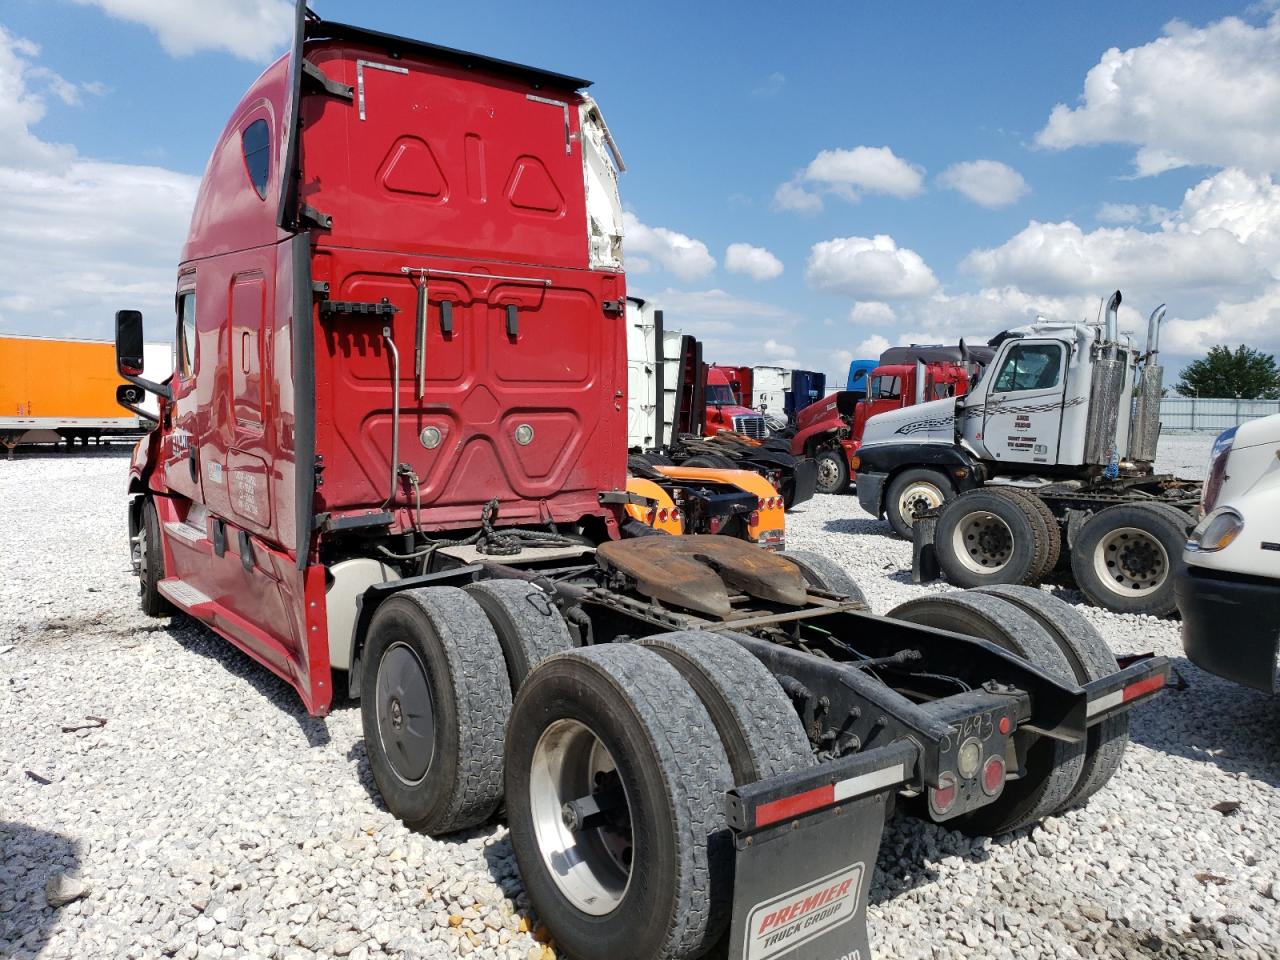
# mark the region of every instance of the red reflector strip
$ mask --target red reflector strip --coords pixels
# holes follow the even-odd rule
[[[1124,688],[1122,701],[1127,702],[1163,687],[1166,678],[1161,673],[1134,683]]]
[[[835,800],[834,785],[828,784],[799,794],[762,804],[756,808],[755,827],[761,827],[797,816],[801,814],[833,804]]]

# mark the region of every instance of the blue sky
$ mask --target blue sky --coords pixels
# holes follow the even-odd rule
[[[1167,346],[1174,365],[1223,340],[1280,349],[1280,20],[1271,4],[1212,3],[934,4],[758,4],[436,4],[316,0],[321,15],[588,77],[629,166],[620,184],[631,227],[627,245],[629,288],[666,305],[668,321],[704,337],[714,360],[797,364],[835,372],[853,355],[873,354],[890,343],[988,336],[1041,310],[1074,320],[1092,316],[1098,299],[1119,285],[1135,310],[1123,318],[1133,331],[1161,298],[1171,305]],[[189,197],[229,110],[286,37],[289,5],[281,0],[7,0],[0,12],[0,168],[0,206],[13,209],[0,237],[0,331],[106,336],[113,309],[134,303],[163,313],[189,211]]]

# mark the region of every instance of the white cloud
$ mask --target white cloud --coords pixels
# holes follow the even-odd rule
[[[855,325],[866,326],[884,325],[894,322],[896,315],[892,307],[886,303],[875,301],[859,301],[850,309],[849,321]]]
[[[787,79],[783,73],[775,71],[771,73],[760,82],[753,91],[754,96],[767,99],[777,97],[785,87]]]
[[[797,354],[796,349],[788,344],[782,343],[773,338],[767,338],[763,345],[763,349],[765,356],[780,362],[785,361],[795,361]]]
[[[1163,37],[1124,51],[1111,47],[1086,75],[1079,106],[1056,105],[1043,129],[1036,135],[1037,144],[1054,150],[1089,144],[1122,143],[1138,146],[1134,162],[1138,175],[1151,175],[1187,165],[1235,166],[1254,173],[1280,171],[1280,12],[1258,27],[1231,16],[1198,29],[1176,20],[1166,26]]]
[[[994,208],[1011,205],[1030,191],[1022,175],[1002,162],[982,159],[952,165],[938,177],[939,183],[957,191],[972,201],[984,207]]]
[[[814,213],[823,208],[822,193],[834,194],[849,202],[857,202],[863,193],[878,193],[907,199],[923,191],[924,169],[899,157],[888,147],[859,146],[851,149],[833,149],[820,151],[804,170],[777,188],[773,201],[774,210]]]
[[[33,43],[8,32],[0,24],[0,164],[14,166],[46,166],[68,162],[75,152],[68,146],[46,143],[31,133],[30,128],[46,115],[46,99],[37,87],[42,86],[65,100],[57,91],[64,85],[74,88],[55,73],[32,62],[39,53],[39,47]]]
[[[1137,223],[1143,219],[1143,208],[1136,204],[1124,204],[1109,202],[1104,202],[1099,207],[1094,217],[1100,222],[1116,224],[1130,224]]]
[[[793,181],[789,181],[779,185],[775,192],[772,204],[774,210],[798,212],[808,214],[815,213],[822,210],[823,204],[821,197],[814,193],[807,191],[804,187]]]
[[[286,0],[140,0],[74,0],[79,4],[99,8],[112,17],[146,26],[155,34],[162,47],[172,56],[183,57],[204,50],[220,50],[251,61],[265,61],[285,51],[292,33],[294,4]]]
[[[765,248],[755,246],[745,243],[733,243],[727,248],[724,261],[725,269],[730,272],[745,274],[758,281],[773,279],[781,275],[784,270],[783,264],[775,255]]]
[[[861,342],[853,351],[859,358],[868,359],[878,359],[881,354],[891,346],[890,341],[882,335],[873,334]]]
[[[148,334],[159,340],[169,335],[175,272],[199,179],[156,167],[101,162],[78,156],[73,147],[44,143],[29,128],[45,114],[44,89],[68,105],[78,102],[80,91],[93,92],[81,84],[74,92],[52,81],[56,75],[34,62],[39,48],[0,29],[0,211],[0,291],[0,323],[7,331],[90,337],[109,336],[114,309],[133,306],[152,313]]]
[[[915,196],[923,190],[923,169],[899,157],[888,147],[872,147],[861,146],[851,149],[822,150],[805,170],[803,176],[806,181],[823,185],[846,199],[856,200],[859,192],[880,193],[903,198]]]
[[[651,227],[643,223],[632,213],[624,212],[624,250],[628,259],[628,268],[635,272],[647,272],[651,266],[651,261],[685,281],[700,279],[715,270],[716,262],[703,242],[664,227]],[[639,261],[631,259],[635,255],[639,255]]]
[[[837,238],[812,245],[806,275],[810,285],[818,289],[869,300],[908,299],[926,296],[938,288],[938,283],[931,269],[915,251],[898,247],[890,235],[877,235],[873,238],[859,237]]]

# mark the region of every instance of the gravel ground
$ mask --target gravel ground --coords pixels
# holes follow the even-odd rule
[[[541,960],[554,955],[523,896],[504,827],[497,825],[440,842],[408,832],[374,796],[361,740],[359,709],[342,704],[324,721],[308,718],[288,687],[195,623],[148,620],[139,613],[126,555],[121,493],[128,460],[122,455],[58,453],[0,461],[0,501],[9,505],[1,548],[7,575],[0,583],[0,957],[429,957],[465,954]],[[1176,623],[1082,608],[1118,652],[1153,650],[1171,656],[1188,684],[1135,713],[1132,745],[1119,775],[1086,807],[1001,840],[976,840],[899,817],[887,829],[868,911],[874,954],[880,958],[1275,957],[1280,947],[1280,702],[1204,675],[1181,659]],[[910,549],[845,497],[820,497],[789,516],[789,544],[824,552],[851,570],[879,613],[930,588],[910,584]],[[1171,435],[1162,440],[1162,468],[1199,476],[1212,437]],[[1232,813],[1214,810],[1222,801],[1240,804]]]

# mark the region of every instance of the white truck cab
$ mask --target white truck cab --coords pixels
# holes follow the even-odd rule
[[[1184,557],[1186,568],[1176,583],[1176,600],[1183,619],[1182,638],[1187,657],[1203,669],[1249,687],[1277,693],[1277,651],[1280,646],[1280,414],[1244,423],[1221,434],[1214,443],[1202,500],[1204,516],[1189,537]]]

